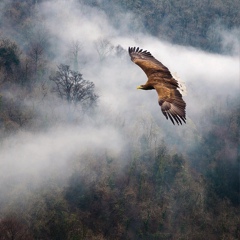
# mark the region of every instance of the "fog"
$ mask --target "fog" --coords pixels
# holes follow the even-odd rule
[[[69,162],[76,155],[84,165],[83,154],[87,152],[107,152],[115,157],[121,156],[129,142],[138,142],[139,137],[149,131],[153,131],[149,125],[153,126],[155,137],[159,143],[163,139],[174,149],[180,153],[184,152],[195,144],[193,136],[202,131],[198,120],[207,108],[216,103],[216,107],[228,97],[233,97],[238,94],[239,86],[239,50],[237,38],[239,31],[232,31],[230,38],[227,32],[221,31],[225,45],[234,44],[234,50],[230,56],[209,53],[189,47],[178,46],[158,39],[146,33],[143,28],[131,22],[134,18],[134,13],[126,12],[116,28],[105,13],[97,8],[84,5],[75,1],[46,1],[36,8],[36,26],[40,26],[48,32],[53,60],[56,66],[61,63],[70,64],[69,52],[74,42],[80,42],[80,51],[78,61],[78,69],[83,75],[84,79],[94,82],[99,98],[98,106],[94,118],[83,116],[81,111],[75,109],[72,113],[71,121],[69,121],[69,107],[66,103],[56,104],[57,99],[50,97],[50,89],[47,97],[41,102],[36,99],[26,99],[24,103],[27,107],[33,105],[41,118],[46,117],[46,126],[35,131],[27,130],[22,130],[3,139],[0,144],[0,180],[18,176],[30,175],[41,178],[49,177],[57,168],[63,177]],[[163,116],[157,101],[157,95],[155,91],[142,91],[135,89],[139,85],[145,83],[147,79],[144,73],[138,66],[131,62],[127,52],[128,46],[137,46],[148,51],[170,69],[171,73],[177,73],[181,80],[185,82],[187,89],[187,94],[184,98],[187,104],[187,124],[180,126],[175,126]],[[106,47],[120,45],[124,50],[119,58],[113,50],[107,51],[101,57],[97,49],[97,44],[104,40],[108,41]],[[182,145],[175,144],[182,139]],[[82,121],[73,121],[80,118]],[[18,38],[18,43],[22,44]]]

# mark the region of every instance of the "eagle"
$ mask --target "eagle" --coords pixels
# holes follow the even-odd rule
[[[186,102],[182,99],[182,95],[179,90],[179,84],[177,80],[173,77],[168,68],[159,61],[153,57],[151,53],[146,50],[141,49],[138,47],[129,47],[128,51],[132,61],[140,67],[144,71],[148,78],[147,82],[143,85],[138,86],[137,89],[147,90],[151,90],[155,89],[158,95],[158,102],[161,107],[162,112],[166,119],[170,119],[173,124],[177,123],[182,125],[182,122],[186,123]]]

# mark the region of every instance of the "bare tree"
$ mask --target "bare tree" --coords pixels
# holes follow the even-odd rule
[[[113,52],[114,48],[114,46],[106,39],[101,39],[97,41],[96,40],[95,44],[98,55],[99,55],[100,61],[102,61],[109,55]]]
[[[43,56],[42,56],[44,51],[44,47],[41,42],[34,42],[36,43],[32,43],[30,50],[29,55],[32,61],[34,66],[34,71],[36,75],[39,69],[40,62],[42,61]]]
[[[42,79],[42,77],[47,68],[46,67],[48,57],[51,55],[51,50],[49,47],[49,39],[50,37],[48,32],[42,20],[39,15],[38,9],[35,9],[36,21],[38,22],[33,22],[31,27],[25,31],[25,36],[28,43],[27,47],[26,56],[28,60],[28,70],[31,71],[32,75],[31,77],[31,81],[35,81],[37,82]]]
[[[54,90],[61,98],[66,100],[70,103],[74,103],[75,104],[80,103],[85,107],[89,107],[93,106],[96,102],[99,96],[95,94],[95,87],[94,83],[87,80],[84,80],[81,73],[74,71],[72,71],[68,65],[64,65],[62,64],[58,66],[58,72],[57,70],[55,76],[49,78],[54,82],[56,86],[55,86]]]
[[[74,71],[78,71],[79,69],[78,70],[79,66],[79,53],[82,48],[82,46],[80,42],[78,41],[73,41],[70,48],[70,57],[73,64],[73,69]]]
[[[124,49],[121,45],[117,45],[115,48],[116,55],[117,57],[121,57],[125,55],[126,51]]]

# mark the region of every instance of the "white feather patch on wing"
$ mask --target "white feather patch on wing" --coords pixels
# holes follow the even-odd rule
[[[179,87],[178,89],[182,95],[182,96],[186,96],[187,94],[187,90],[185,82],[180,79],[176,72],[172,73],[171,73],[174,78],[174,79],[178,81]]]

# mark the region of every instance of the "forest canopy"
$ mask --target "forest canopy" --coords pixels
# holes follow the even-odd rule
[[[239,167],[240,161],[239,141],[240,117],[239,80],[239,48],[240,2],[236,0],[196,1],[148,0],[127,1],[91,0],[58,1],[50,0],[0,1],[0,67],[0,240],[21,240],[44,239],[48,240],[103,239],[200,239],[240,239],[240,201]],[[188,94],[183,97],[187,104],[186,125],[175,126],[165,120],[157,103],[157,94],[152,91],[144,95],[135,87],[144,82],[145,76],[131,61],[127,52],[128,46],[137,46],[147,49],[185,81]]]
[[[136,21],[139,21],[138,25],[141,27],[140,22],[146,31],[162,40],[169,41],[173,43],[187,46],[191,46],[208,51],[229,54],[233,54],[232,44],[238,44],[233,42],[232,35],[235,31],[240,38],[239,28],[240,24],[240,2],[237,0],[219,0],[215,1],[203,0],[202,1],[194,0],[189,1],[185,0],[178,1],[174,0],[146,0],[100,1],[93,0],[91,1],[82,0],[87,4],[100,7],[107,12],[112,20],[116,19],[116,15],[120,8],[113,7],[115,4],[125,11],[132,11],[135,15]],[[224,44],[223,33],[225,30],[228,35],[228,43]],[[135,22],[133,20],[133,29]]]

